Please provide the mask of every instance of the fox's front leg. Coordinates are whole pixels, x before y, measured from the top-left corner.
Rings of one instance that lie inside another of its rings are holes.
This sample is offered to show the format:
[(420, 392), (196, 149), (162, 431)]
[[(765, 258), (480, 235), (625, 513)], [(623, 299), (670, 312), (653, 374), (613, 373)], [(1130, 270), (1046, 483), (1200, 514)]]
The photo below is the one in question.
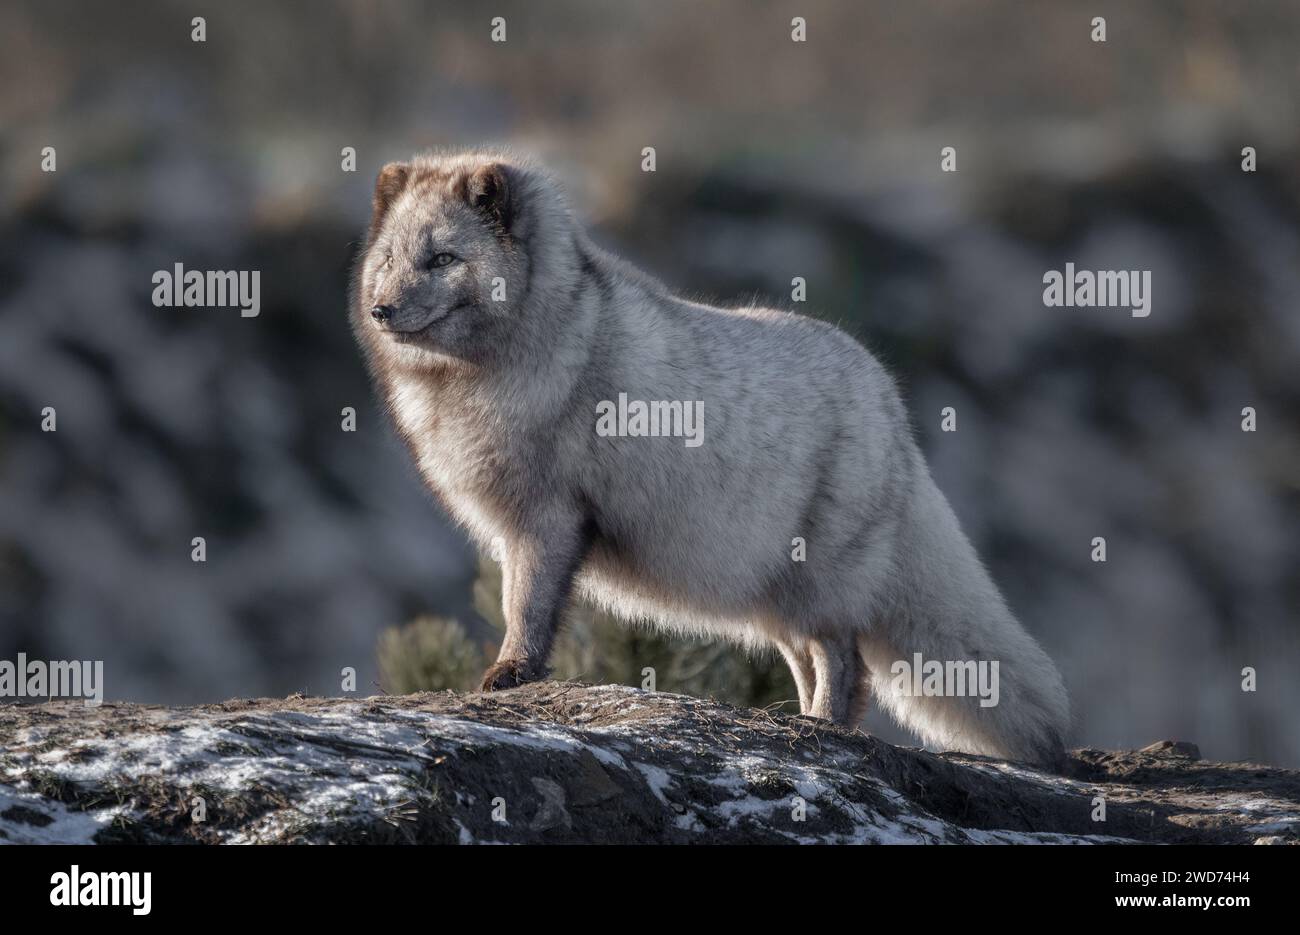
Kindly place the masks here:
[(521, 536), (508, 543), (503, 563), (503, 610), (506, 632), (497, 660), (484, 674), (481, 685), (483, 691), (501, 690), (544, 678), (549, 674), (548, 660), (570, 596), (574, 579), (586, 547), (579, 522), (575, 520), (550, 524), (546, 533)]

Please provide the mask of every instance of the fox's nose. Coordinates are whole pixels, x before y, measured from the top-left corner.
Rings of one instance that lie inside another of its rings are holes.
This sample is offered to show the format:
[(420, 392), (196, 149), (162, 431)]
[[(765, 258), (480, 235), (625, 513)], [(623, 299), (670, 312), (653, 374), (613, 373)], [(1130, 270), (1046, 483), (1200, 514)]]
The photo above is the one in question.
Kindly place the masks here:
[(391, 319), (394, 311), (393, 307), (388, 305), (376, 305), (371, 310), (370, 314), (375, 321), (380, 323), (385, 322)]

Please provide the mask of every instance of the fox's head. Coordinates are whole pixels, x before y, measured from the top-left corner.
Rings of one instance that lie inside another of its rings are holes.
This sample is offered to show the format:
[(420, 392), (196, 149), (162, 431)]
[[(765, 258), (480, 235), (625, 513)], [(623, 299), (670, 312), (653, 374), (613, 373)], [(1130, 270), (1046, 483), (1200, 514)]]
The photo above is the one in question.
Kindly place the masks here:
[(498, 156), (471, 154), (421, 156), (409, 162), (384, 165), (376, 180), (367, 246), (355, 273), (352, 316), (354, 329), (373, 350), (416, 364), (452, 358), (475, 363), (485, 360), (517, 331), (517, 315), (528, 292), (536, 256), (531, 256), (527, 241), (537, 231), (550, 191), (544, 180), (523, 165)]

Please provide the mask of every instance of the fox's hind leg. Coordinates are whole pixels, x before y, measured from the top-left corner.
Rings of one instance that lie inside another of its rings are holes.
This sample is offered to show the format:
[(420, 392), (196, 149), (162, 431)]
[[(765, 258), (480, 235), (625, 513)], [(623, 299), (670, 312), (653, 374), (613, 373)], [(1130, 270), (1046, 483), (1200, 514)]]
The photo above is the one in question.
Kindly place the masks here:
[(815, 687), (810, 714), (830, 720), (842, 726), (855, 727), (865, 712), (869, 699), (866, 668), (858, 649), (856, 636), (847, 633), (812, 641), (809, 646), (815, 674)]
[(860, 640), (854, 639), (854, 653), (856, 664), (856, 675), (849, 704), (849, 726), (858, 726), (866, 714), (870, 706), (871, 696), (871, 679), (869, 670)]
[(812, 709), (816, 678), (812, 656), (807, 646), (778, 641), (776, 645), (789, 666), (798, 692), (801, 714), (810, 714)]

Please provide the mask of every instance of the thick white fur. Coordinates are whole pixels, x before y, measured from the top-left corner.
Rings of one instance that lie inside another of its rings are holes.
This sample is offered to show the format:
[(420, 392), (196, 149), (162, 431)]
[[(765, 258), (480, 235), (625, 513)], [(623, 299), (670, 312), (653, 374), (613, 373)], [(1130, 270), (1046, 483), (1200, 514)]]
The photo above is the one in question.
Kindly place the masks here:
[[(500, 687), (502, 666), (522, 680), (544, 671), (552, 630), (572, 589), (625, 618), (685, 633), (719, 635), (750, 646), (776, 646), (792, 665), (804, 712), (856, 724), (870, 696), (930, 745), (1044, 764), (1058, 762), (1068, 721), (1067, 696), (1053, 663), (1009, 611), (934, 482), (916, 445), (894, 381), (868, 351), (842, 331), (811, 318), (763, 308), (724, 309), (689, 301), (592, 244), (545, 173), (509, 155), (461, 153), (415, 160), (411, 186), (376, 223), (371, 245), (360, 266), (355, 324), (388, 405), (426, 480), (450, 511), (482, 543), (505, 542), (508, 637), (490, 687)], [(632, 399), (699, 401), (704, 405), (704, 444), (691, 449), (678, 438), (599, 437), (594, 429), (598, 404), (621, 393)], [(1000, 664), (1000, 703), (985, 709), (976, 697), (912, 697), (893, 691), (891, 666), (916, 654), (935, 661), (982, 660)], [(458, 199), (455, 175), (489, 163), (503, 166), (512, 197), (511, 238), (494, 241)], [(435, 315), (423, 343), (394, 345), (365, 319), (364, 310), (383, 296), (404, 323)], [(445, 313), (443, 293), (473, 294), (497, 273), (507, 277), (511, 303)], [(466, 258), (449, 279), (429, 278), (415, 255), (432, 240)], [(796, 538), (806, 543), (806, 561), (791, 560)], [(390, 275), (378, 282), (374, 271), (391, 256)]]

